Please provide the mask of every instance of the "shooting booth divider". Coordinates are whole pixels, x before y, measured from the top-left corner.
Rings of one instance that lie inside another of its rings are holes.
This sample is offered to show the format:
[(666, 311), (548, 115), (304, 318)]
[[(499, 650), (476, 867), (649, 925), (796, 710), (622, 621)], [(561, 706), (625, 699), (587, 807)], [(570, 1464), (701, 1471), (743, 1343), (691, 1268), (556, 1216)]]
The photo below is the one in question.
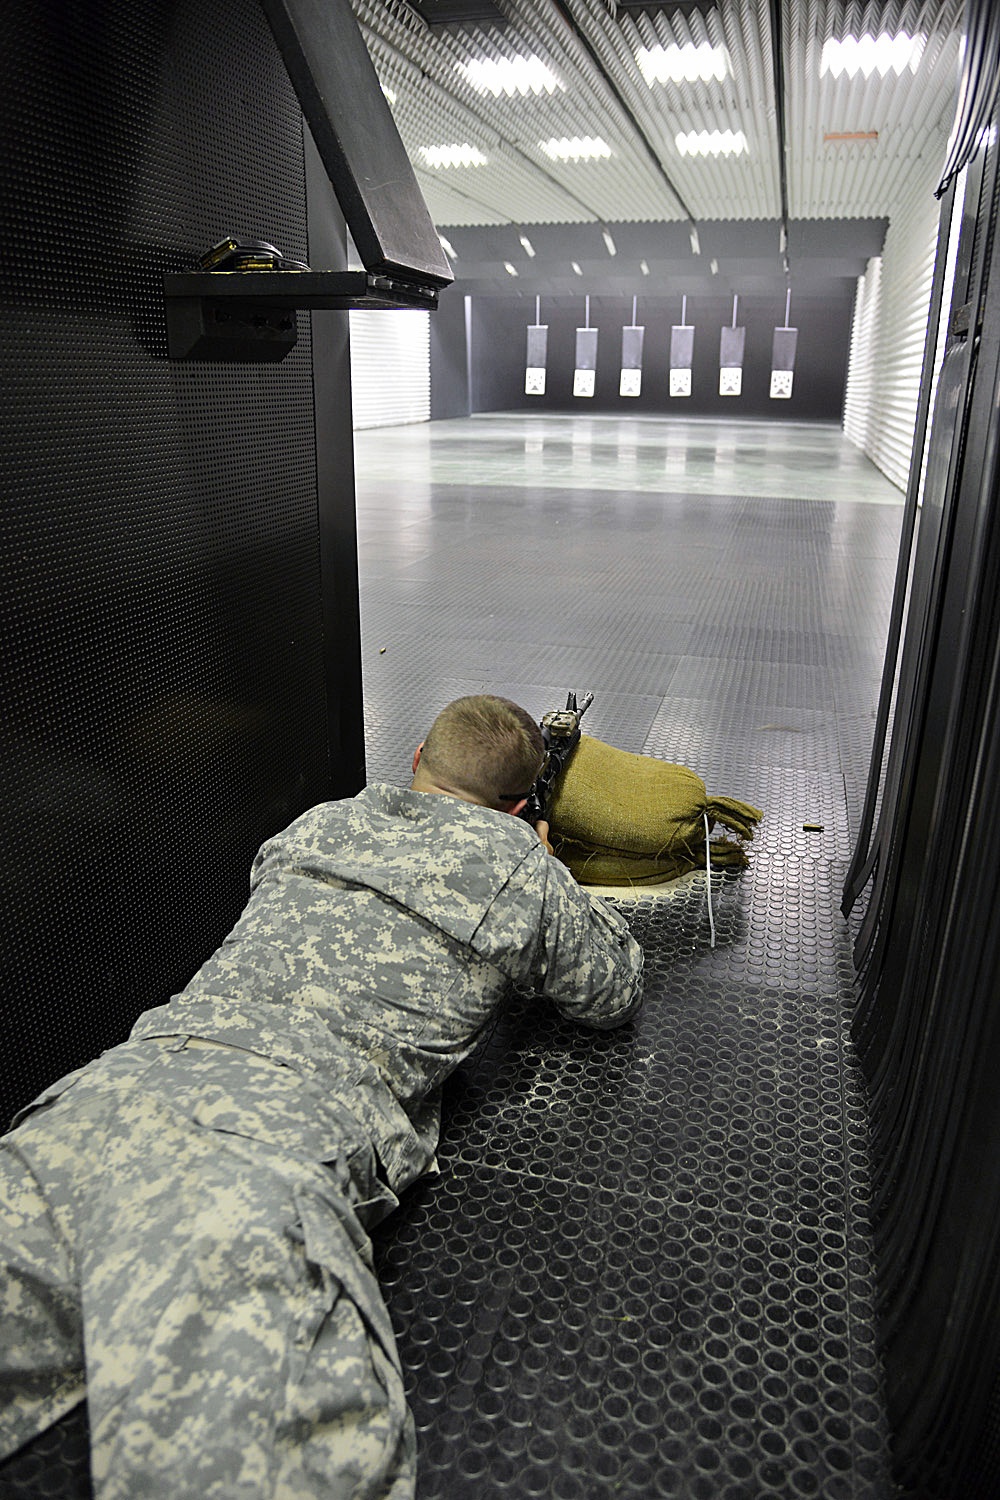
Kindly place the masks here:
[(525, 384), (524, 389), (526, 395), (544, 395), (546, 386), (547, 358), (547, 342), (548, 326), (540, 324), (540, 298), (536, 297), (536, 323), (527, 327)]
[(733, 325), (721, 328), (720, 350), (719, 395), (739, 397), (742, 393), (742, 370), (744, 358), (746, 330), (744, 326), (737, 326), (738, 296), (734, 295), (733, 302)]
[(400, 277), (416, 284), (447, 285), (454, 277), (351, 7), (322, 0), (262, 0), (263, 8), (304, 115), (366, 270), (388, 278)]
[(575, 366), (573, 392), (574, 397), (591, 398), (595, 395), (598, 330), (590, 327), (589, 320), (590, 306), (590, 296), (585, 298), (585, 327), (576, 329)]
[[(1000, 803), (1000, 539), (995, 498), (1000, 484), (1000, 264), (997, 253), (1000, 195), (997, 94), (1000, 71), (1000, 13), (993, 0), (969, 0), (958, 113), (942, 183), (940, 228), (893, 603), (865, 804), (842, 901), (847, 916), (870, 884), (856, 936), (858, 995), (851, 1033), (869, 1088), (871, 1108), (871, 1203), (878, 1268), (878, 1319), (897, 1491), (906, 1500), (994, 1500), (1000, 1492), (1000, 1097), (1000, 1013), (997, 1008)], [(949, 236), (958, 233), (949, 301)], [(947, 332), (942, 352), (936, 346), (940, 313)]]
[(682, 321), (680, 325), (673, 325), (671, 331), (669, 387), (669, 395), (673, 398), (690, 397), (692, 392), (692, 374), (694, 343), (694, 326), (686, 323), (686, 310), (687, 296), (682, 297)]
[[(366, 783), (347, 313), (310, 314), (297, 289), (322, 283), (318, 296), (342, 310), (339, 288), (390, 277), (422, 293), (451, 279), (348, 3), (250, 6), (238, 0), (114, 0), (95, 8), (29, 0), (0, 8), (0, 44), (5, 70), (0, 188), (5, 214), (0, 361), (6, 404), (2, 599), (5, 806), (0, 845), (4, 905), (0, 1117), (5, 1124), (43, 1089), (127, 1038), (140, 1012), (168, 1001), (222, 942), (246, 903), (248, 871), (258, 846), (313, 804), (358, 792)], [(258, 302), (244, 320), (246, 345), (210, 361), (171, 354), (168, 283), (190, 277), (266, 299), (283, 296), (282, 321), (306, 309), (279, 360), (255, 343)], [(1, 1465), (0, 1494), (89, 1495), (85, 1408), (83, 1403)], [(211, 275), (189, 269), (227, 231), (324, 269)], [(344, 212), (357, 173), (350, 227), (371, 274), (346, 268)], [(73, 1475), (62, 1462), (65, 1425), (80, 1439)], [(325, 85), (346, 66), (341, 88)]]
[(632, 324), (623, 327), (619, 395), (623, 397), (637, 397), (641, 394), (644, 327), (636, 325), (637, 298), (633, 297)]

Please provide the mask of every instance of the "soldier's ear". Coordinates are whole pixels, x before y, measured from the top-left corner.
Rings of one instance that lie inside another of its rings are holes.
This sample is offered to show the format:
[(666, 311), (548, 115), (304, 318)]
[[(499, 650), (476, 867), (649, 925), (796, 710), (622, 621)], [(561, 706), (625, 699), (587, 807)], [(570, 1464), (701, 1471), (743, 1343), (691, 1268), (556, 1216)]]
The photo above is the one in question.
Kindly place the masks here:
[(424, 744), (423, 740), (417, 747), (414, 753), (412, 764), (412, 770), (413, 774), (416, 774)]

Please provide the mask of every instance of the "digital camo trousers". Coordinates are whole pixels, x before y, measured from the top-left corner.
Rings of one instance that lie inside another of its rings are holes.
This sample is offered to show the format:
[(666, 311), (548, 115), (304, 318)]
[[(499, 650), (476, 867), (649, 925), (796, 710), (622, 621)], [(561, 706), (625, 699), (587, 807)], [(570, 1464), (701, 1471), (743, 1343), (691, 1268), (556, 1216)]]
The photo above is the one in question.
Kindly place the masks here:
[(389, 1319), (372, 1268), (365, 1229), (396, 1202), (375, 1177), (372, 1148), (348, 1111), (290, 1070), (226, 1049), (173, 1038), (127, 1043), (56, 1086), (0, 1145), (0, 1456), (10, 1454), (86, 1397), (91, 1431), (93, 1485), (100, 1500), (410, 1500), (414, 1490), (415, 1444)]

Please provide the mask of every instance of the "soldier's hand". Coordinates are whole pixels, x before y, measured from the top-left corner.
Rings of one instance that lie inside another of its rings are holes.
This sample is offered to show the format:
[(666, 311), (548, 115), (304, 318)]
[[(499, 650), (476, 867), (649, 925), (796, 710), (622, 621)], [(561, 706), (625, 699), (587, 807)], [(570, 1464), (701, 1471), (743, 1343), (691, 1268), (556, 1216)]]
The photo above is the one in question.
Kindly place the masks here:
[(546, 850), (548, 854), (552, 855), (554, 851), (549, 839), (549, 826), (548, 822), (544, 820), (540, 820), (534, 826), (539, 838)]

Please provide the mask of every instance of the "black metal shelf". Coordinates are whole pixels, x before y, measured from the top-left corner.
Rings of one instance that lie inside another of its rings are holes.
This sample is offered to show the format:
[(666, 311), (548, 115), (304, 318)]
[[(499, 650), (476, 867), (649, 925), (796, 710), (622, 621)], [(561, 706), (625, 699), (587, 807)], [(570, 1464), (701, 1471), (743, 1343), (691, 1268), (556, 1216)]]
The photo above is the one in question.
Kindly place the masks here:
[(191, 272), (168, 274), (163, 280), (167, 299), (233, 298), (245, 302), (261, 302), (271, 306), (299, 309), (414, 308), (435, 309), (439, 289), (432, 285), (419, 285), (364, 270), (310, 271)]
[(363, 270), (334, 271), (184, 272), (164, 276), (169, 357), (176, 359), (255, 361), (279, 361), (294, 347), (297, 337), (296, 310), (360, 309), (383, 310), (413, 309), (436, 310), (439, 287), (428, 284), (417, 284)]

